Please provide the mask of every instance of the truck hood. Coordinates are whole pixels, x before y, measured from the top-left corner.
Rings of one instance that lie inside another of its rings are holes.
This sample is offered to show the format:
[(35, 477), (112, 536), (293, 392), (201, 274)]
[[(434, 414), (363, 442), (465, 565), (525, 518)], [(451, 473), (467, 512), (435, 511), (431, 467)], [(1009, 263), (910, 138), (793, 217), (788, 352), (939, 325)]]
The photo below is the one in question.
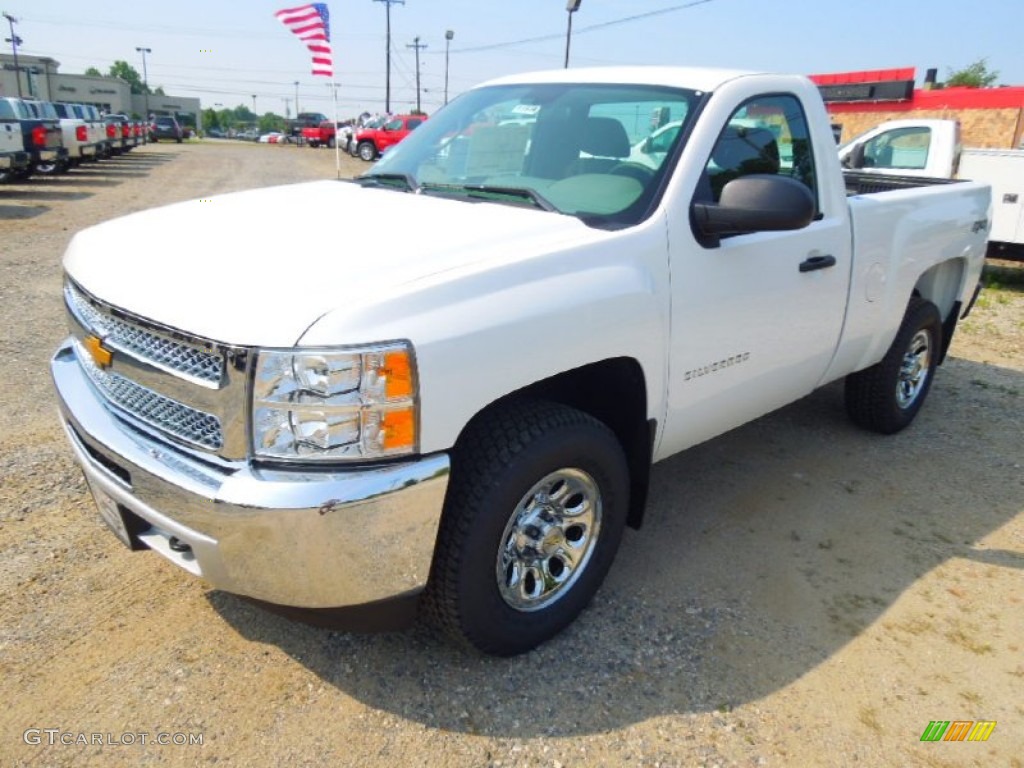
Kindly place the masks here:
[(435, 275), (491, 261), (500, 262), (529, 257), (563, 244), (587, 241), (601, 234), (572, 217), (501, 204), (465, 202), (355, 185), (331, 180), (262, 189), (191, 201), (126, 216), (85, 230), (73, 237), (64, 258), (65, 272), (82, 287), (105, 302), (161, 324), (225, 344), (291, 347), (320, 316), (330, 311), (361, 308)]

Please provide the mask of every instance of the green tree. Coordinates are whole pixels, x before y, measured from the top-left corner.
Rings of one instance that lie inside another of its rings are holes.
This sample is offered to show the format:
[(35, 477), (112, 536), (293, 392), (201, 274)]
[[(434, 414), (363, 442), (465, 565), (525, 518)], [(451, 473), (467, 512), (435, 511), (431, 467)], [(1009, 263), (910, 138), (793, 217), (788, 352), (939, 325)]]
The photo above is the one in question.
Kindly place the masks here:
[(166, 96), (166, 94), (163, 89), (162, 86), (158, 86), (152, 91), (153, 95), (162, 96)]
[(995, 84), (999, 76), (999, 72), (988, 68), (987, 58), (981, 58), (969, 65), (958, 70), (949, 70), (945, 86), (950, 87), (960, 86), (965, 87), (980, 88), (989, 87)]
[(212, 108), (203, 109), (203, 124), (206, 130), (216, 129), (220, 129), (221, 127), (220, 117), (217, 111)]
[(102, 74), (99, 69), (93, 66), (90, 66), (85, 70), (84, 75), (88, 76), (97, 77), (102, 77)]
[(119, 78), (129, 83), (132, 94), (152, 93), (153, 92), (144, 85), (141, 74), (125, 61), (118, 60), (109, 68), (108, 75)]
[(284, 132), (286, 127), (286, 119), (271, 112), (268, 112), (259, 118), (258, 129), (261, 134), (275, 131)]

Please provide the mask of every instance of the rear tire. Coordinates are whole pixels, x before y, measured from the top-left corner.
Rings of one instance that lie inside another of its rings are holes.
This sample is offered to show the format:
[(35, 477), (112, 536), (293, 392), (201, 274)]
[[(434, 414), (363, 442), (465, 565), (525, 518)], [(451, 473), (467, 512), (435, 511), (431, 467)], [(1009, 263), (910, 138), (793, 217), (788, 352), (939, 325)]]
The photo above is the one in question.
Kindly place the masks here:
[(506, 656), (526, 652), (560, 632), (586, 607), (602, 582), (616, 554), (628, 512), (629, 476), (623, 448), (607, 426), (579, 410), (548, 402), (518, 402), (494, 409), (472, 422), (452, 453), (453, 468), (424, 605), (428, 618), (446, 634), (485, 653)]
[(862, 371), (848, 375), (845, 382), (845, 401), (848, 414), (855, 423), (864, 428), (884, 434), (893, 434), (907, 427), (915, 418), (928, 394), (942, 349), (943, 331), (941, 316), (935, 304), (915, 296), (910, 302), (892, 345), (879, 363)]

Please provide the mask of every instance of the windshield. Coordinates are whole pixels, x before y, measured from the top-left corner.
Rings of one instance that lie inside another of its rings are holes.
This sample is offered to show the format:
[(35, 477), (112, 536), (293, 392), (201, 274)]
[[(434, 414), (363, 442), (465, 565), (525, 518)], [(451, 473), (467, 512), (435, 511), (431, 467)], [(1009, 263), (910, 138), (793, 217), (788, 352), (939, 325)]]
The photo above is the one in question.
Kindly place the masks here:
[(667, 87), (566, 83), (492, 86), (473, 90), (455, 100), (387, 153), (364, 178), (368, 181), (403, 180), (393, 188), (474, 200), (533, 206), (580, 217), (597, 225), (627, 225), (638, 222), (650, 207), (700, 96), (697, 92)]

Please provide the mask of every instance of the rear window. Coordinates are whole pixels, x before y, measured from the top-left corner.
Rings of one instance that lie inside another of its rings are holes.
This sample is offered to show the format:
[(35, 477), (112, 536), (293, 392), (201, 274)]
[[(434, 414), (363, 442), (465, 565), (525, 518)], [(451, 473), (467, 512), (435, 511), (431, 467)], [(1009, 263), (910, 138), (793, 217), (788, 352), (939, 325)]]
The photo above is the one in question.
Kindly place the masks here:
[(5, 100), (0, 100), (0, 119), (7, 120), (17, 120), (18, 116), (15, 111), (11, 103)]

